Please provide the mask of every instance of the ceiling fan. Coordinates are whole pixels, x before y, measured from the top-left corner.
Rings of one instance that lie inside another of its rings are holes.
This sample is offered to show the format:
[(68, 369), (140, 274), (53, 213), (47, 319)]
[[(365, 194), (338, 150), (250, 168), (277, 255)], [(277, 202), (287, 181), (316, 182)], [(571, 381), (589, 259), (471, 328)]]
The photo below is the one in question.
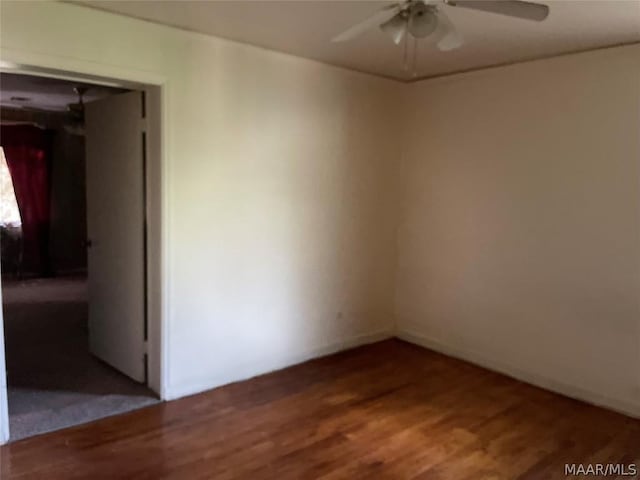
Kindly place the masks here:
[[(90, 88), (80, 85), (78, 85), (72, 88), (78, 98), (76, 102), (67, 104), (63, 127), (66, 132), (73, 135), (84, 135), (84, 117), (85, 109), (84, 96)], [(43, 122), (49, 125), (60, 125), (60, 113), (58, 109), (46, 108), (22, 104), (24, 105), (10, 107), (19, 109), (26, 122), (34, 124), (42, 128), (46, 128), (41, 123)], [(27, 102), (31, 100), (29, 97), (11, 97), (12, 102)], [(39, 122), (30, 120), (38, 118)]]
[(463, 44), (463, 37), (455, 27), (440, 4), (453, 7), (458, 7), (492, 13), (533, 21), (542, 21), (546, 19), (549, 13), (549, 7), (543, 4), (517, 0), (405, 0), (401, 2), (386, 6), (368, 18), (344, 31), (332, 39), (333, 43), (351, 40), (369, 30), (377, 27), (389, 36), (394, 43), (398, 46), (404, 39), (405, 43), (405, 68), (407, 67), (408, 41), (411, 37), (414, 41), (414, 75), (415, 73), (415, 60), (417, 48), (417, 40), (432, 36), (439, 50), (448, 51), (458, 48)]
[(67, 132), (74, 135), (84, 135), (84, 120), (85, 106), (83, 98), (88, 89), (86, 86), (76, 86), (73, 90), (78, 96), (78, 101), (75, 103), (71, 103), (66, 106), (69, 113), (69, 121), (64, 127)]

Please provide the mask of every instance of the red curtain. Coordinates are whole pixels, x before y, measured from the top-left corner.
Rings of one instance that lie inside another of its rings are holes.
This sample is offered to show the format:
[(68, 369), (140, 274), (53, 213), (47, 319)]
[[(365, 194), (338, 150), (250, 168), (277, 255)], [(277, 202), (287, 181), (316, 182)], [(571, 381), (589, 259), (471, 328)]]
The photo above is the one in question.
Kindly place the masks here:
[(50, 221), (50, 169), (52, 138), (50, 132), (36, 127), (23, 125), (9, 126), (0, 126), (0, 140), (11, 176), (22, 221), (23, 249), (23, 271), (45, 276), (50, 275), (49, 241)]

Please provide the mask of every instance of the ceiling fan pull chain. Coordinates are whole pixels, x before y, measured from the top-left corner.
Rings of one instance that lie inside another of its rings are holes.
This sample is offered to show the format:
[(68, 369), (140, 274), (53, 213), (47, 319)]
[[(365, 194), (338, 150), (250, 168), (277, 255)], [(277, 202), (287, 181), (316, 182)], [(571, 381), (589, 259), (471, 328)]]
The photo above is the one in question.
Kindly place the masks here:
[(417, 63), (418, 57), (417, 55), (419, 42), (415, 37), (414, 39), (414, 48), (413, 52), (412, 71), (412, 77), (416, 77), (417, 75)]
[(404, 38), (404, 43), (403, 48), (404, 46), (403, 59), (403, 67), (405, 71), (409, 70), (408, 56), (409, 40), (410, 42), (409, 35), (405, 35)]
[[(409, 48), (408, 44), (413, 38), (413, 48), (412, 65), (411, 70), (415, 69), (415, 60), (416, 44), (417, 40), (411, 33), (414, 17), (413, 13), (411, 6), (409, 8), (407, 21), (406, 26), (407, 32), (406, 30), (407, 46), (407, 57), (409, 52), (408, 53)], [(406, 70), (410, 71), (408, 63), (408, 59), (406, 59), (407, 65)]]

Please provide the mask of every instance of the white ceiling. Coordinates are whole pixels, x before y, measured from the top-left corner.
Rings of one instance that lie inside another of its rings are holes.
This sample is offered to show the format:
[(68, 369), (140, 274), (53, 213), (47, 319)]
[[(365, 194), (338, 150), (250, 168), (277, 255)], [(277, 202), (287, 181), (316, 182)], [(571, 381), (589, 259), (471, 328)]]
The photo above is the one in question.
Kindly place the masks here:
[[(367, 1), (318, 1), (314, 0), (286, 1), (202, 1), (179, 0), (143, 1), (79, 0), (84, 5), (125, 15), (247, 43), (365, 72), (401, 79), (410, 80), (412, 75), (402, 69), (402, 47), (395, 46), (384, 34), (375, 29), (348, 43), (331, 43), (330, 38), (391, 2)], [(541, 23), (448, 6), (442, 6), (465, 37), (465, 44), (458, 51), (439, 52), (428, 39), (419, 48), (418, 77), (426, 77), (578, 51), (640, 41), (640, 0), (548, 0), (543, 2), (550, 6), (550, 14), (547, 20)]]
[[(39, 109), (49, 111), (67, 111), (68, 104), (78, 102), (78, 96), (72, 89), (80, 83), (52, 78), (4, 73), (0, 76), (0, 106), (4, 107), (28, 109)], [(120, 89), (94, 85), (82, 84), (89, 88), (84, 96), (85, 103), (124, 91)]]

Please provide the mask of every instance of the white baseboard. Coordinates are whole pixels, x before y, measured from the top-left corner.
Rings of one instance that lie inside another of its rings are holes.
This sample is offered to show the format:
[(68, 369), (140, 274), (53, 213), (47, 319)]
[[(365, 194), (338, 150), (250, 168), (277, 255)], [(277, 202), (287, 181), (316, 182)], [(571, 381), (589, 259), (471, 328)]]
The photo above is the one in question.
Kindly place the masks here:
[(271, 362), (267, 361), (259, 364), (246, 365), (234, 370), (233, 374), (229, 377), (203, 380), (170, 387), (164, 400), (171, 400), (199, 393), (228, 384), (244, 380), (292, 366), (303, 362), (360, 346), (395, 337), (391, 328), (368, 334), (359, 335), (309, 350), (305, 352), (286, 356)]
[(636, 418), (640, 418), (640, 404), (610, 397), (572, 385), (565, 383), (523, 370), (495, 359), (490, 358), (477, 351), (471, 351), (448, 345), (418, 333), (407, 331), (399, 331), (394, 335), (400, 339), (452, 357), (457, 358), (547, 390), (572, 398)]

